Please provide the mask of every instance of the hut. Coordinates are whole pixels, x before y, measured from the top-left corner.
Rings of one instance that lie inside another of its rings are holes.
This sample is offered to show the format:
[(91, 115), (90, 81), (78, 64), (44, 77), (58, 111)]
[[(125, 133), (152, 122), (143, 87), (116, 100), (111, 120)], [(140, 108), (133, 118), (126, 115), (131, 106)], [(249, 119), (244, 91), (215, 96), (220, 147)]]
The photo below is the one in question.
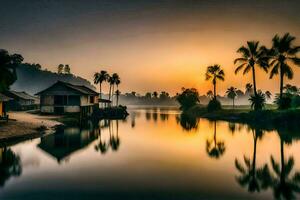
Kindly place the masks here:
[(91, 89), (85, 86), (80, 85), (75, 85), (65, 82), (59, 81), (39, 93), (35, 94), (40, 96), (40, 109), (42, 113), (53, 113), (57, 114), (74, 113), (79, 113), (84, 116), (88, 116), (88, 115), (92, 114), (94, 108), (98, 106), (98, 93)]
[(7, 91), (3, 93), (5, 94), (5, 95), (11, 98), (11, 99), (8, 104), (9, 110), (21, 111), (22, 110), (30, 110), (37, 109), (38, 107), (38, 98), (31, 95), (23, 91), (22, 92), (12, 91)]

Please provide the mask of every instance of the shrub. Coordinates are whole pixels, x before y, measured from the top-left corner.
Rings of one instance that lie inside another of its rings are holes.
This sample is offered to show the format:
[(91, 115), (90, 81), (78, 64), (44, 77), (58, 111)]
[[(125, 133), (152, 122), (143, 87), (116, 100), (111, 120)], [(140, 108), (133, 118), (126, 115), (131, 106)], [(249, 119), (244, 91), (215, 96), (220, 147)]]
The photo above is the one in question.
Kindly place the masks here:
[(218, 99), (213, 99), (211, 100), (210, 100), (207, 106), (207, 109), (209, 112), (214, 111), (221, 110), (222, 108), (220, 101), (216, 100)]
[(254, 110), (262, 110), (264, 108), (266, 101), (265, 95), (262, 91), (258, 91), (256, 95), (254, 94), (250, 95), (249, 101), (251, 102), (251, 108), (254, 108)]
[(292, 95), (288, 93), (284, 93), (281, 98), (277, 95), (275, 99), (275, 102), (278, 106), (278, 108), (284, 110), (282, 109), (287, 109), (291, 108), (292, 102)]
[(199, 95), (198, 91), (194, 88), (190, 88), (192, 89), (183, 89), (182, 93), (178, 95), (176, 99), (179, 103), (181, 105), (181, 109), (184, 110), (188, 110), (186, 109), (190, 108), (198, 103), (199, 103)]
[(292, 101), (291, 105), (293, 108), (297, 108), (300, 107), (300, 96), (296, 95), (298, 96), (294, 96), (292, 99)]

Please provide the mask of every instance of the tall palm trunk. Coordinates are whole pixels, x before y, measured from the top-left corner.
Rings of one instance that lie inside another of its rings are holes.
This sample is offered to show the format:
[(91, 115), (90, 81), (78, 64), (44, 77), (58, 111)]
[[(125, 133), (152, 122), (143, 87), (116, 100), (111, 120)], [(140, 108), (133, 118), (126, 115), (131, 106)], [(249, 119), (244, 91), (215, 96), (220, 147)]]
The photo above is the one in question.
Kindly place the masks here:
[(257, 140), (257, 136), (255, 132), (254, 141), (254, 149), (253, 154), (252, 169), (253, 177), (255, 177), (256, 165), (256, 154)]
[(102, 83), (101, 82), (99, 83), (100, 87), (100, 96), (99, 94), (101, 100), (102, 98)]
[(216, 149), (217, 138), (216, 131), (216, 120), (214, 123), (214, 145)]
[(214, 98), (216, 101), (216, 81), (215, 77), (213, 81), (214, 89)]
[(284, 79), (283, 81), (284, 77), (283, 68), (283, 63), (280, 63), (280, 99), (282, 99), (283, 93), (283, 83)]
[(257, 96), (256, 82), (255, 69), (254, 65), (253, 67), (252, 65), (252, 71), (253, 83), (254, 91), (254, 95)]
[(112, 84), (110, 84), (109, 91), (109, 100), (111, 100), (111, 94)]
[(114, 83), (112, 86), (112, 104), (113, 106), (114, 94)]
[(119, 94), (117, 94), (116, 97), (116, 106), (118, 106), (119, 98)]
[(280, 139), (281, 153), (281, 169), (280, 182), (283, 183), (285, 182), (285, 171), (284, 156), (284, 143), (282, 139)]

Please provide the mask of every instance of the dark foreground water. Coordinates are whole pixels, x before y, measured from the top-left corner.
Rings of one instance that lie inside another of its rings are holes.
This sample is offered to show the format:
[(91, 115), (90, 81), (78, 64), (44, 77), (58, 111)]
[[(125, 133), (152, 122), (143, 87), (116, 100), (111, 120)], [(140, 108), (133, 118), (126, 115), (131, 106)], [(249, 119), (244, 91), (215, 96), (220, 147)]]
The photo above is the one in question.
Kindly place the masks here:
[(178, 111), (166, 109), (149, 109), (132, 109), (130, 116), (125, 120), (104, 121), (100, 122), (100, 129), (91, 127), (81, 130), (75, 127), (58, 130), (55, 134), (47, 135), (37, 139), (9, 146), (3, 144), (0, 153), (0, 199), (129, 199), (274, 199), (297, 199), (300, 185), (300, 151), (299, 134), (285, 130), (275, 131), (266, 131), (245, 125), (222, 122), (213, 122), (203, 119), (190, 119), (180, 115)]

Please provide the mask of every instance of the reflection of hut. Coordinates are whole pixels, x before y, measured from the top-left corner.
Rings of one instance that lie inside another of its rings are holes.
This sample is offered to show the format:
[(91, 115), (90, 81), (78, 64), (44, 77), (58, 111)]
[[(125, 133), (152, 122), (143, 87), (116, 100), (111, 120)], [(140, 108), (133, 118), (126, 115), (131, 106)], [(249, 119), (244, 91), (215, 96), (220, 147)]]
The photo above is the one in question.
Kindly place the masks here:
[(110, 106), (111, 105), (111, 101), (106, 99), (99, 99), (99, 107), (101, 108), (105, 108)]
[(0, 93), (0, 119), (5, 119), (9, 118), (7, 116), (7, 103), (12, 99)]
[(12, 98), (9, 102), (9, 106), (10, 110), (29, 110), (38, 108), (38, 98), (30, 95), (29, 94), (25, 92), (7, 91), (4, 94), (9, 97)]
[(68, 157), (76, 151), (86, 147), (87, 146), (93, 141), (98, 138), (98, 136), (95, 132), (87, 130), (81, 130), (78, 128), (65, 128), (67, 129), (57, 131), (56, 133), (42, 137), (41, 140), (40, 144), (38, 144), (38, 147), (52, 156), (56, 158), (58, 162)]

